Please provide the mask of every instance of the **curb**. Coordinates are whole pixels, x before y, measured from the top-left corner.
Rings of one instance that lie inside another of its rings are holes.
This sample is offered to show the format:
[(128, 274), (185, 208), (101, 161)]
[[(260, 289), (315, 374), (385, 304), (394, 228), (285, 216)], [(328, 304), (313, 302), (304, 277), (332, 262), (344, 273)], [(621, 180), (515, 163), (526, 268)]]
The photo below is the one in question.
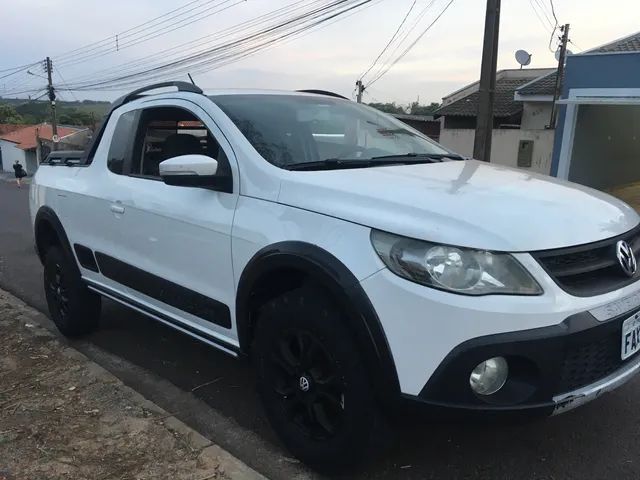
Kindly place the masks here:
[(28, 329), (35, 337), (46, 337), (56, 340), (60, 344), (63, 356), (82, 362), (84, 368), (95, 378), (107, 384), (117, 385), (119, 389), (126, 393), (130, 400), (138, 406), (157, 415), (161, 420), (162, 425), (182, 441), (194, 452), (199, 452), (199, 457), (204, 463), (215, 467), (216, 475), (208, 478), (231, 478), (235, 480), (268, 480), (266, 477), (252, 469), (236, 457), (212, 442), (177, 418), (129, 387), (108, 371), (78, 351), (60, 342), (56, 335), (37, 323), (39, 312), (4, 290), (0, 289), (0, 301), (4, 301), (16, 309), (16, 318), (22, 327)]

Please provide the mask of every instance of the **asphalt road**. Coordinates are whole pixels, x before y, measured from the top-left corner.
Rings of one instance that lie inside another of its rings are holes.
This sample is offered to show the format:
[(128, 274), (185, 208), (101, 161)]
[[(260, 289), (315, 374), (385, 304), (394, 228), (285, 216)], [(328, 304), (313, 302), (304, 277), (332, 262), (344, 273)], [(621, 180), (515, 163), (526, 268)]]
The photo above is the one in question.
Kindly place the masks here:
[[(348, 478), (361, 479), (546, 479), (640, 479), (640, 417), (637, 410), (640, 397), (640, 379), (635, 379), (623, 387), (582, 408), (558, 417), (518, 423), (456, 423), (417, 421), (398, 426), (393, 445), (388, 451), (373, 458), (366, 468)], [(129, 385), (253, 467), (273, 479), (314, 478), (313, 474), (291, 459), (278, 443), (263, 416), (255, 395), (251, 370), (247, 364), (232, 359), (181, 334), (112, 303), (105, 301), (101, 331), (70, 344), (113, 373)], [(41, 266), (34, 252), (28, 214), (28, 190), (0, 180), (0, 287), (11, 292), (42, 312), (47, 312), (41, 282)], [(53, 330), (52, 324), (43, 315), (42, 322)]]

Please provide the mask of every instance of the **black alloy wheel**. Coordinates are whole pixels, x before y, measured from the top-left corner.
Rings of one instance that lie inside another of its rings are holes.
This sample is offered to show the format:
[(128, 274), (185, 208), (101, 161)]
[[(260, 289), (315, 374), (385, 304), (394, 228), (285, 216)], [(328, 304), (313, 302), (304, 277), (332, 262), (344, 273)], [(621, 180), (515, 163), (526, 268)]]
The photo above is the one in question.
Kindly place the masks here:
[(342, 310), (321, 287), (309, 284), (288, 292), (267, 302), (259, 311), (253, 341), (252, 352), (257, 371), (257, 388), (269, 421), (286, 448), (299, 459), (320, 472), (329, 473), (343, 472), (359, 464), (375, 449), (384, 446), (386, 423), (378, 407), (369, 379), (370, 374), (362, 361), (348, 325), (348, 320)]
[(271, 365), (274, 391), (280, 396), (281, 405), (290, 421), (296, 425), (307, 435), (318, 440), (330, 438), (337, 432), (343, 422), (344, 410), (344, 380), (340, 374), (339, 367), (330, 354), (313, 333), (299, 329), (292, 329), (284, 332), (274, 345)]
[(45, 280), (48, 293), (47, 298), (51, 299), (51, 304), (63, 321), (67, 318), (69, 310), (69, 296), (63, 280), (63, 274), (61, 263), (56, 262), (53, 269), (48, 269), (45, 273)]
[(61, 333), (67, 336), (79, 336), (93, 331), (98, 328), (101, 308), (101, 299), (97, 294), (89, 290), (83, 281), (71, 253), (67, 254), (59, 246), (52, 246), (47, 251), (45, 256), (43, 285), (50, 315), (51, 318)]

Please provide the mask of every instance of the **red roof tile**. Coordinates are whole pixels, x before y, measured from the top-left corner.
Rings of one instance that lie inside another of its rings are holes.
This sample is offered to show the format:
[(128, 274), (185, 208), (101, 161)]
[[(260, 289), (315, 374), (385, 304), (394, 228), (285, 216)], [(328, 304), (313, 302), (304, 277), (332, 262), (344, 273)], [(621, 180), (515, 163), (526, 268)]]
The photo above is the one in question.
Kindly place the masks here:
[[(52, 129), (50, 124), (40, 124), (38, 125), (30, 125), (0, 136), (0, 140), (6, 140), (18, 144), (17, 147), (24, 150), (29, 150), (37, 147), (36, 137), (38, 136), (42, 139), (48, 140), (52, 140)], [(68, 127), (58, 127), (58, 134), (61, 138), (76, 132), (80, 129)]]
[(28, 125), (16, 124), (10, 124), (0, 123), (0, 135), (8, 134), (9, 133), (19, 129), (23, 128)]

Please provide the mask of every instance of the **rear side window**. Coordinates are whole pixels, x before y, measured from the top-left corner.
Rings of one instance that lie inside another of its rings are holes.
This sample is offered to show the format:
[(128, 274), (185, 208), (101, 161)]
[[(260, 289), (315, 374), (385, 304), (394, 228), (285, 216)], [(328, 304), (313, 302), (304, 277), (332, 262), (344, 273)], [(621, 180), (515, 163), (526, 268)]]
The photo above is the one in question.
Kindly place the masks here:
[(107, 163), (109, 170), (117, 174), (126, 174), (130, 169), (132, 161), (132, 157), (133, 141), (137, 123), (138, 111), (131, 111), (123, 114), (118, 119), (112, 138), (109, 150)]

